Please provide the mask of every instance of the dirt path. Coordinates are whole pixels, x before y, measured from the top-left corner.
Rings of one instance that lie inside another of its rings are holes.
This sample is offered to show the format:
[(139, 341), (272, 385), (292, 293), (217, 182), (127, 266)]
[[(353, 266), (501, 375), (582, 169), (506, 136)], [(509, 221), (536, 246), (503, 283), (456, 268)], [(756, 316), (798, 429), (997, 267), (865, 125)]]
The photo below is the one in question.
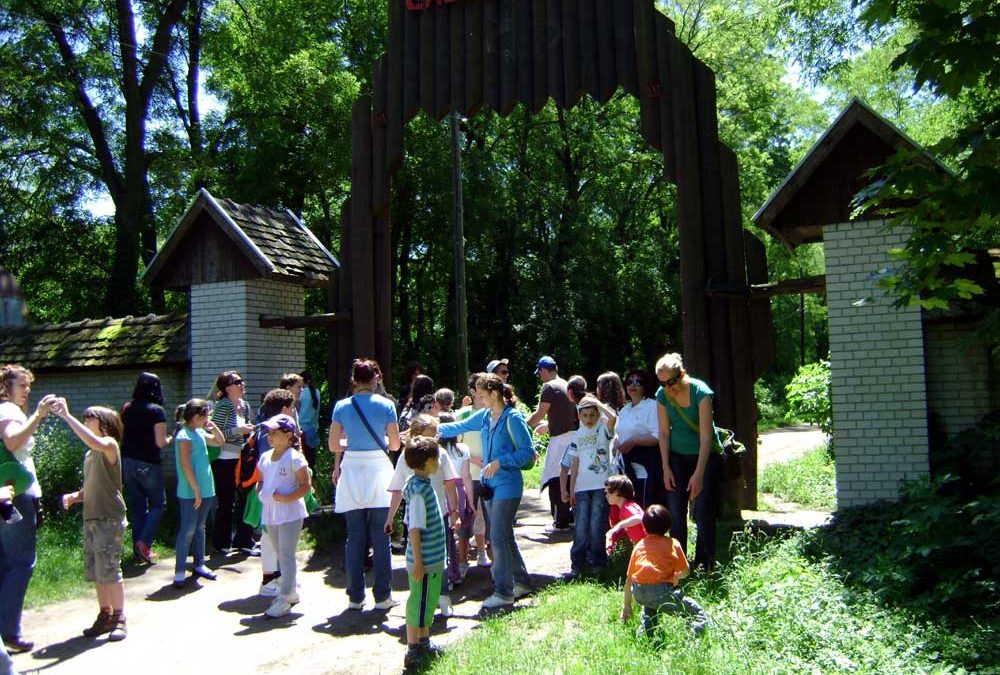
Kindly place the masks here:
[(818, 427), (805, 424), (770, 430), (760, 434), (760, 442), (758, 454), (758, 467), (762, 468), (770, 464), (781, 463), (800, 457), (813, 449), (821, 446), (826, 443), (826, 436)]
[[(23, 634), (37, 644), (35, 653), (15, 656), (15, 665), (21, 673), (85, 674), (129, 672), (182, 674), (200, 672), (227, 675), (231, 673), (296, 673), (300, 675), (327, 673), (400, 673), (405, 646), (403, 604), (389, 611), (348, 612), (341, 548), (335, 551), (319, 554), (299, 553), (301, 602), (287, 618), (269, 620), (262, 615), (271, 600), (257, 596), (260, 579), (259, 559), (216, 559), (209, 562), (219, 575), (218, 581), (190, 581), (187, 590), (172, 589), (172, 561), (161, 562), (126, 582), (129, 634), (125, 642), (113, 643), (81, 637), (79, 632), (93, 622), (97, 609), (92, 596), (25, 612)], [(547, 584), (568, 569), (570, 533), (549, 536), (543, 531), (550, 521), (547, 498), (539, 499), (536, 490), (527, 490), (518, 515), (517, 538), (536, 586)], [(491, 588), (487, 570), (473, 564), (465, 581), (452, 595), (455, 617), (434, 622), (435, 641), (447, 645), (479, 625), (478, 610)], [(408, 592), (403, 557), (393, 555), (393, 585), (395, 598), (404, 604)]]

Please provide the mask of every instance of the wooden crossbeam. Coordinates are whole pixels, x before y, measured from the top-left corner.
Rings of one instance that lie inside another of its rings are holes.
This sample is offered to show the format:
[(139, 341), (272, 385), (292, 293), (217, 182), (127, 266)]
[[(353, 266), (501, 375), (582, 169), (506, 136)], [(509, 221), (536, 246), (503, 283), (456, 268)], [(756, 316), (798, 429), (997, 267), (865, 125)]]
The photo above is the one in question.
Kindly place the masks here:
[(723, 298), (728, 297), (745, 297), (760, 298), (784, 295), (795, 295), (805, 293), (825, 293), (826, 289), (825, 274), (764, 284), (753, 284), (748, 287), (736, 285), (715, 283), (710, 281), (705, 292), (707, 297)]
[(328, 327), (344, 323), (350, 323), (352, 314), (348, 311), (343, 312), (329, 313), (298, 317), (294, 316), (283, 316), (259, 315), (259, 324), (260, 328), (280, 328), (293, 329), (313, 327)]

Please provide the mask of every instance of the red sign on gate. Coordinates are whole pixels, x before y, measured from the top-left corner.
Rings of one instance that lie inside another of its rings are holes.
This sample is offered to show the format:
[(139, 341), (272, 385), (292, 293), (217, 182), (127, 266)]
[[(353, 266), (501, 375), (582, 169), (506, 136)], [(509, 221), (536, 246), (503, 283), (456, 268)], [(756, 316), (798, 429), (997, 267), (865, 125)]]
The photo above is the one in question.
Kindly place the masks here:
[(414, 11), (422, 11), (430, 8), (433, 6), (438, 5), (436, 6), (451, 4), (458, 0), (405, 0), (407, 9)]

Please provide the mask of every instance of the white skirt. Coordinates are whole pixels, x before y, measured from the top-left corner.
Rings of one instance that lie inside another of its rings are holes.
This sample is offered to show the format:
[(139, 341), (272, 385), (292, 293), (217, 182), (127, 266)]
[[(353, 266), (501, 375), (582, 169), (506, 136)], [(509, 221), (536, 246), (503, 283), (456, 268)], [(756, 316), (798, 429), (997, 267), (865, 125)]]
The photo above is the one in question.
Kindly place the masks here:
[(394, 470), (391, 461), (383, 451), (354, 451), (346, 450), (341, 465), (341, 473), (335, 494), (335, 512), (340, 513), (358, 509), (375, 508), (389, 508), (391, 500), (391, 494), (388, 489)]
[(550, 438), (547, 448), (541, 479), (540, 487), (543, 491), (548, 481), (554, 478), (558, 479), (560, 472), (560, 465), (566, 451), (571, 444), (575, 435), (575, 431), (569, 431), (555, 437)]

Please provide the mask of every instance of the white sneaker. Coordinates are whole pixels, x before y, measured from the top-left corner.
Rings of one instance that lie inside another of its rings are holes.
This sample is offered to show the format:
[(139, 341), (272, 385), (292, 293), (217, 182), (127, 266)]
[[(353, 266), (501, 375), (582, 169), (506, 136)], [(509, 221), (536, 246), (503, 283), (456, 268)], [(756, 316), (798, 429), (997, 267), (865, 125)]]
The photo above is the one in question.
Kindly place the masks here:
[(440, 595), (438, 603), (438, 607), (440, 611), (440, 616), (447, 618), (453, 616), (453, 610), (452, 603), (449, 596), (445, 595)]
[(387, 610), (395, 607), (399, 605), (399, 601), (396, 600), (390, 596), (384, 600), (375, 603), (374, 608), (378, 610)]
[(266, 597), (277, 597), (280, 593), (280, 578), (275, 578), (269, 582), (260, 586), (259, 595)]
[(477, 559), (477, 565), (480, 567), (490, 567), (492, 564), (485, 551), (485, 550), (478, 552)]
[(524, 585), (519, 583), (515, 583), (513, 591), (514, 591), (514, 598), (517, 599), (531, 594), (535, 590), (529, 586)]
[(271, 618), (275, 618), (287, 615), (290, 611), (293, 604), (290, 599), (283, 596), (277, 596), (265, 612), (266, 616)]
[(482, 605), (483, 609), (491, 609), (513, 605), (515, 600), (514, 598), (501, 596), (497, 594), (493, 594), (484, 601)]
[(348, 606), (348, 610), (359, 610), (357, 611), (363, 610), (364, 606), (364, 601), (362, 600), (361, 602), (357, 602), (349, 601)]

